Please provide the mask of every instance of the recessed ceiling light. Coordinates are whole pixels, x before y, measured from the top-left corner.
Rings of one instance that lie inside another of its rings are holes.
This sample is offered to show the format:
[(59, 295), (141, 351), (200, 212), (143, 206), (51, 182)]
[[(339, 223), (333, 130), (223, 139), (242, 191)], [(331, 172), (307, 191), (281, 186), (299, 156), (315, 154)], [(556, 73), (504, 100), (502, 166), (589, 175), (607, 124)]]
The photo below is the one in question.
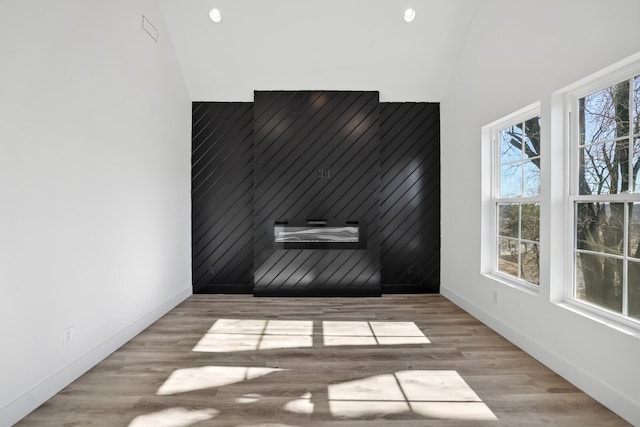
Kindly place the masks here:
[(209, 13), (210, 19), (215, 23), (217, 23), (221, 22), (222, 18), (220, 10), (216, 8), (212, 8)]
[(405, 10), (404, 17), (405, 22), (412, 22), (415, 18), (416, 13), (414, 9), (410, 8), (409, 8)]

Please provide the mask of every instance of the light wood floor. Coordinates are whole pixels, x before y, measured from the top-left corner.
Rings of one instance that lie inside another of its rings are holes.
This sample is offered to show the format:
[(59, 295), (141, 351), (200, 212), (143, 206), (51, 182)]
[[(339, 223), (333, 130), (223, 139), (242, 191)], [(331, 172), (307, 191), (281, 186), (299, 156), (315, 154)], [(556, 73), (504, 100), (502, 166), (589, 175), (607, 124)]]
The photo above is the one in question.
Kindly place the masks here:
[(280, 426), (514, 426), (555, 425), (570, 426), (627, 426), (621, 419), (441, 296), (435, 295), (403, 295), (374, 298), (317, 298), (299, 299), (255, 298), (244, 295), (194, 295), (17, 424), (21, 426)]

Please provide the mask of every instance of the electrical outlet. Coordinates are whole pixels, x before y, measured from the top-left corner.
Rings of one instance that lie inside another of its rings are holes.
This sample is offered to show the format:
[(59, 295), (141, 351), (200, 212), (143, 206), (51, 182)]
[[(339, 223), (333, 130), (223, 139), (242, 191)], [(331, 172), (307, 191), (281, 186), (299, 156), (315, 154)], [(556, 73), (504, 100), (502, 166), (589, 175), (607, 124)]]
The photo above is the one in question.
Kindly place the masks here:
[(63, 346), (66, 347), (70, 345), (74, 338), (74, 326), (66, 327), (63, 331)]
[(493, 290), (492, 293), (492, 300), (493, 304), (498, 304), (498, 292), (495, 290)]
[(210, 266), (209, 269), (209, 274), (211, 275), (215, 275), (215, 268), (214, 266)]

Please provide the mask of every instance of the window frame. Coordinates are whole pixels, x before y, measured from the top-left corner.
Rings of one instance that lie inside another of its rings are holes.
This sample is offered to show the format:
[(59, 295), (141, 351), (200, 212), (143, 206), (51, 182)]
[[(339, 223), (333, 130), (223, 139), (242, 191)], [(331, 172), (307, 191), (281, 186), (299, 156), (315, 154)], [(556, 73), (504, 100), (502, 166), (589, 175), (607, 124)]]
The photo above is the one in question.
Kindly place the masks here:
[[(628, 316), (628, 259), (637, 260), (628, 254), (629, 213), (627, 207), (629, 203), (640, 203), (640, 192), (631, 191), (612, 194), (588, 195), (579, 193), (580, 149), (591, 144), (580, 145), (579, 103), (580, 99), (625, 81), (631, 81), (629, 107), (632, 108), (633, 101), (634, 79), (640, 76), (640, 56), (636, 55), (603, 70), (572, 85), (563, 91), (566, 128), (564, 145), (568, 148), (567, 174), (568, 182), (565, 207), (566, 213), (566, 257), (565, 262), (567, 278), (563, 287), (563, 302), (570, 306), (593, 315), (602, 320), (630, 328), (636, 332), (640, 331), (640, 320)], [(623, 255), (609, 255), (610, 258), (623, 259), (623, 263), (622, 308), (620, 313), (576, 297), (577, 287), (577, 257), (579, 253), (597, 253), (577, 248), (577, 204), (586, 202), (618, 203), (624, 204), (624, 246)], [(632, 149), (634, 140), (640, 136), (640, 129), (633, 129), (633, 114), (630, 110), (630, 128), (628, 137)], [(598, 145), (610, 140), (597, 141)], [(629, 157), (633, 160), (633, 152)]]
[[(543, 143), (541, 134), (540, 152), (537, 157), (541, 162), (540, 179), (540, 189), (537, 196), (501, 197), (500, 190), (501, 181), (500, 132), (508, 128), (535, 118), (541, 121), (541, 103), (537, 101), (487, 125), (482, 128), (483, 152), (483, 180), (482, 184), (485, 204), (483, 211), (483, 230), (482, 243), (483, 247), (482, 274), (502, 283), (528, 292), (537, 295), (540, 290), (540, 284), (534, 284), (523, 279), (498, 270), (499, 211), (498, 204), (516, 203), (521, 207), (527, 204), (536, 204), (542, 207), (542, 159)], [(521, 210), (519, 216), (519, 230), (517, 240), (518, 244), (531, 241), (522, 237)], [(540, 252), (538, 270), (538, 281), (541, 282), (541, 272), (542, 256)], [(541, 232), (539, 232), (537, 244), (539, 252), (541, 249)], [(523, 165), (531, 159), (522, 158), (520, 161)], [(519, 255), (518, 265), (520, 266), (521, 255)], [(539, 212), (539, 224), (542, 216)]]

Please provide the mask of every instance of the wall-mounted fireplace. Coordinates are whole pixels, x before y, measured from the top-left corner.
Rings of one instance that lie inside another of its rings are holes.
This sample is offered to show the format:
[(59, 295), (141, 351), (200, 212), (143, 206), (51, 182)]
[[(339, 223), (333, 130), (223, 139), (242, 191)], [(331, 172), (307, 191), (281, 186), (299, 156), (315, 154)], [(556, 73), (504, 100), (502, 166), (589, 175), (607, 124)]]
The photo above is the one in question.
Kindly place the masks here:
[(358, 221), (330, 221), (323, 219), (310, 219), (305, 221), (295, 221), (277, 220), (268, 225), (274, 249), (366, 249), (367, 241), (366, 226)]

